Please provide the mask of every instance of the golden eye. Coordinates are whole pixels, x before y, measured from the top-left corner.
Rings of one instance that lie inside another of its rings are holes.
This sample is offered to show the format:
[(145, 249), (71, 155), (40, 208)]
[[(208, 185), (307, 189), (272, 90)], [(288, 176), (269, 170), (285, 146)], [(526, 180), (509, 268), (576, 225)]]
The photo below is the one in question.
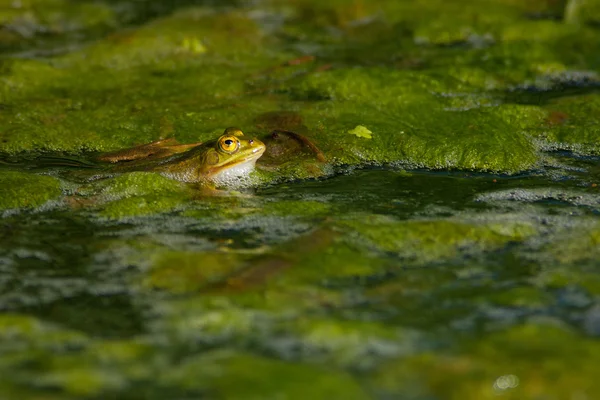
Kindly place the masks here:
[(223, 136), (219, 141), (219, 146), (222, 151), (229, 153), (233, 153), (238, 150), (239, 146), (239, 142), (236, 137), (228, 136)]

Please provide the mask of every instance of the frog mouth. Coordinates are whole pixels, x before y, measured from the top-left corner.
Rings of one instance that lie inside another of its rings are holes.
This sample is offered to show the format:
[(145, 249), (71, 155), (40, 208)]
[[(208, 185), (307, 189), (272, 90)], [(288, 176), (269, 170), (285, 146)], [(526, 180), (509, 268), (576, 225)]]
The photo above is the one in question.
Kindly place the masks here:
[(254, 149), (253, 148), (251, 153), (246, 154), (243, 158), (238, 159), (224, 165), (224, 168), (228, 168), (235, 167), (241, 164), (244, 164), (250, 162), (254, 163), (261, 157), (265, 150), (265, 147), (258, 147)]

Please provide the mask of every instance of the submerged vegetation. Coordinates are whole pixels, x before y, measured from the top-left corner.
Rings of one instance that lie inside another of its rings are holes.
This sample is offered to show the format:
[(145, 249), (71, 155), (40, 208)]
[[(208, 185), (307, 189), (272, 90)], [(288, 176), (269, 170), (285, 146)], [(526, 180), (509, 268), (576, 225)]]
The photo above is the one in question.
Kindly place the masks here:
[[(230, 399), (391, 399), (593, 399), (599, 394), (597, 357), (600, 328), (600, 219), (600, 77), (600, 3), (594, 0), (376, 1), (344, 0), (184, 1), (111, 1), (26, 0), (0, 3), (0, 393), (10, 399), (191, 398)], [(127, 172), (97, 166), (98, 155), (165, 139), (191, 144), (215, 139), (230, 125), (266, 142), (267, 149), (243, 189), (207, 194), (198, 184), (178, 182), (150, 170)], [(298, 136), (270, 134), (274, 130), (297, 132)]]

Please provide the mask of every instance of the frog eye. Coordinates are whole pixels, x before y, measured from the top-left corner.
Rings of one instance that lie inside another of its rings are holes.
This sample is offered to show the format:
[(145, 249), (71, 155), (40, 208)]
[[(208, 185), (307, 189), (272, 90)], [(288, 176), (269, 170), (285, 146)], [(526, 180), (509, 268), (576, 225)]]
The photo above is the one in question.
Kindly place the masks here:
[(227, 153), (233, 153), (239, 149), (239, 142), (236, 137), (230, 136), (223, 136), (219, 141), (219, 146), (221, 150)]

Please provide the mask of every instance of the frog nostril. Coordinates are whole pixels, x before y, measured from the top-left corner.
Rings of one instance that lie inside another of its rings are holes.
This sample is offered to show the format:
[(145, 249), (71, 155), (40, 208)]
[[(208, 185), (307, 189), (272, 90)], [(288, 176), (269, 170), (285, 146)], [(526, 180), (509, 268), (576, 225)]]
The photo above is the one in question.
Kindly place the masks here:
[(253, 139), (250, 139), (249, 142), (249, 144), (253, 144), (254, 143)]

